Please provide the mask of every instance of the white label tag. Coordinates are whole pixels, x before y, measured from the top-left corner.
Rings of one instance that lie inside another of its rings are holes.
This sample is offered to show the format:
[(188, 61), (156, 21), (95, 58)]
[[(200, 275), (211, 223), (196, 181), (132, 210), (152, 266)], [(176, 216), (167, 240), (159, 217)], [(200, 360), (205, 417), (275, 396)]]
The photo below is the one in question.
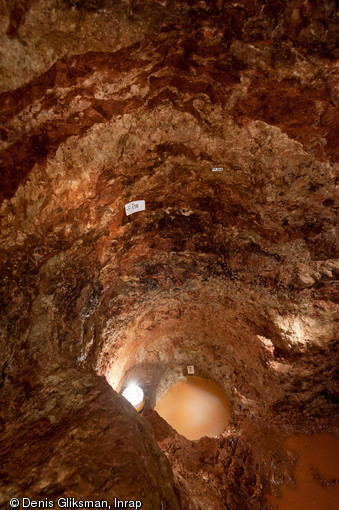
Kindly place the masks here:
[(194, 366), (192, 365), (188, 366), (187, 367), (187, 372), (189, 375), (193, 375), (195, 373), (194, 368)]
[(137, 212), (145, 210), (145, 200), (137, 200), (139, 201), (134, 201), (129, 203), (125, 205), (125, 209), (126, 213), (127, 216), (136, 212)]
[(213, 173), (214, 172), (218, 172), (223, 171), (223, 167), (214, 167), (216, 168), (212, 168)]

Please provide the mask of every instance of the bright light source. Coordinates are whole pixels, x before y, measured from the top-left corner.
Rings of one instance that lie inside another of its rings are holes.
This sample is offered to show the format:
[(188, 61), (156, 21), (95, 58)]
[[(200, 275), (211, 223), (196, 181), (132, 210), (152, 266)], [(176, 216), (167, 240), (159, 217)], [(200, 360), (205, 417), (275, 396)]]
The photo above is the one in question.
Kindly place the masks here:
[(143, 398), (143, 391), (140, 387), (133, 383), (132, 383), (123, 391), (122, 395), (134, 406), (140, 402)]
[(140, 415), (141, 414), (142, 414), (144, 410), (145, 404), (145, 399), (143, 390), (138, 386), (134, 383), (130, 383), (127, 387), (123, 392), (122, 394), (124, 398), (130, 402)]

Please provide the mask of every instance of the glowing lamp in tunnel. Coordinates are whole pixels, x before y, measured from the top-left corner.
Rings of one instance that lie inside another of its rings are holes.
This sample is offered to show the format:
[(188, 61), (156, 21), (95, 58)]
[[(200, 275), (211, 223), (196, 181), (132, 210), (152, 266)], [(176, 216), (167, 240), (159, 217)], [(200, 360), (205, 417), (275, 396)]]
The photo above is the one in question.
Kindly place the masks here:
[(123, 392), (122, 394), (124, 398), (129, 401), (140, 415), (142, 415), (144, 411), (145, 405), (145, 398), (143, 390), (140, 387), (133, 383), (132, 383), (127, 386), (127, 387)]

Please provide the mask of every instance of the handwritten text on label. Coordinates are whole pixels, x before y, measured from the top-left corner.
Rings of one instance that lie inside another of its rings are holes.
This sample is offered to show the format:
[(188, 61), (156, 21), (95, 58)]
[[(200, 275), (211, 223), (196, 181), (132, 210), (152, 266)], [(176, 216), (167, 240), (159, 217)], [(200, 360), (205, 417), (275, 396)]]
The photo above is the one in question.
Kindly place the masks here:
[(139, 201), (134, 201), (129, 203), (125, 205), (125, 209), (126, 213), (127, 216), (136, 212), (137, 212), (145, 210), (145, 200), (137, 200)]

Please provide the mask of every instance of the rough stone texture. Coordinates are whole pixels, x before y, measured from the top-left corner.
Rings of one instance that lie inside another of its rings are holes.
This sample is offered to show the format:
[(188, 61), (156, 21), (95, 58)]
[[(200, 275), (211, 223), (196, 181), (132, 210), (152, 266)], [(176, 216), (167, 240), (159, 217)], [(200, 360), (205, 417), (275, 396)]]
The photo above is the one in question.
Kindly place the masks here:
[[(3, 506), (14, 493), (38, 496), (66, 494), (105, 499), (104, 495), (143, 499), (148, 509), (169, 508), (239, 509), (260, 508), (263, 487), (270, 482), (273, 488), (290, 476), (294, 461), (279, 449), (282, 435), (323, 430), (335, 433), (338, 294), (338, 233), (337, 229), (338, 121), (337, 15), (334, 1), (184, 1), (32, 0), (1, 3), (1, 199), (1, 314), (0, 387), (3, 471), (1, 493)], [(182, 373), (187, 363), (196, 365), (197, 375), (208, 376), (225, 388), (233, 407), (232, 425), (221, 438), (191, 443), (172, 432), (150, 409), (147, 417), (172, 467), (174, 479), (163, 453), (156, 447), (151, 429), (98, 375), (104, 375), (116, 391), (133, 377), (144, 387), (150, 405)], [(138, 198), (146, 200), (146, 211), (126, 217), (123, 205)], [(32, 464), (28, 451), (40, 452)], [(70, 462), (76, 447), (77, 461)]]
[(112, 392), (106, 381), (92, 373), (83, 373), (73, 369), (63, 370), (52, 364), (43, 384), (38, 384), (29, 381), (27, 376), (16, 382), (17, 395), (10, 395), (14, 402), (21, 401), (20, 409), (10, 412), (5, 418), (15, 420), (15, 426), (2, 428), (0, 447), (5, 459), (1, 468), (2, 487), (0, 502), (6, 508), (11, 497), (28, 497), (34, 500), (49, 498), (56, 502), (59, 497), (73, 497), (77, 499), (107, 500), (112, 504), (115, 496), (121, 500), (142, 500), (145, 508), (161, 508), (161, 501), (166, 508), (177, 508), (177, 500), (173, 492), (171, 470), (167, 460), (161, 453), (151, 433), (124, 398)]

